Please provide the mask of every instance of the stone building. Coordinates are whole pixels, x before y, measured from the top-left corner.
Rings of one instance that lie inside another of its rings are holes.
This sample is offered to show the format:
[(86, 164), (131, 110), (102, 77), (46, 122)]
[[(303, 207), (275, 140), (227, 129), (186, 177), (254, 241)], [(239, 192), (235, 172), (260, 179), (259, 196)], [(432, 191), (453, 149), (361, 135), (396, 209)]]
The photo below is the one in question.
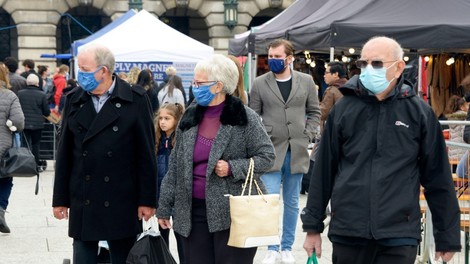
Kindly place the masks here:
[[(226, 53), (228, 46), (228, 40), (234, 35), (245, 31), (252, 26), (259, 25), (278, 14), (296, 0), (124, 0), (0, 0), (0, 61), (9, 56), (17, 57), (21, 61), (28, 59), (36, 60), (36, 65), (43, 64), (53, 67), (57, 64), (64, 63), (53, 59), (41, 58), (40, 54), (53, 54), (70, 53), (70, 46), (73, 41), (89, 36), (123, 14), (131, 8), (142, 8), (154, 14), (166, 23), (191, 37), (211, 46), (219, 53)], [(224, 13), (228, 4), (235, 4), (238, 12), (237, 21), (234, 25), (227, 25)], [(148, 27), (147, 34), (159, 34)], [(122, 41), (126, 41), (124, 35)], [(161, 41), (165, 41), (164, 36)]]

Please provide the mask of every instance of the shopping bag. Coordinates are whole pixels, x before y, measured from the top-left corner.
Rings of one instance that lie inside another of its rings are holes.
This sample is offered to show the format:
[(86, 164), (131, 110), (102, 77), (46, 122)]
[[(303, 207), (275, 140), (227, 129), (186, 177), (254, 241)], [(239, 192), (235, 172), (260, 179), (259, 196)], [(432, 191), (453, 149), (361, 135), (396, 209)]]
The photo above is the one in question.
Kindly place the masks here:
[(13, 143), (11, 148), (5, 151), (3, 155), (0, 160), (0, 178), (11, 177), (30, 177), (38, 175), (37, 166), (34, 156), (30, 150), (27, 140), (23, 139), (28, 147), (21, 147), (18, 141), (20, 140), (15, 140), (15, 135), (13, 135)]
[(308, 258), (307, 263), (308, 264), (318, 264), (318, 263), (315, 252), (313, 252), (311, 256)]
[[(263, 194), (257, 183), (253, 178), (254, 161), (251, 158), (248, 171), (241, 195), (242, 196), (230, 196), (229, 200), (231, 221), (228, 245), (233, 247), (246, 248), (280, 244), (279, 233), (279, 217), (280, 213), (279, 194)], [(258, 195), (251, 195), (253, 181), (257, 189)], [(248, 195), (244, 195), (247, 187), (248, 185)]]
[[(126, 263), (129, 264), (176, 264), (176, 262), (172, 256), (165, 242), (161, 236), (158, 230), (158, 223), (157, 225), (155, 217), (151, 217), (148, 222), (143, 220), (143, 233), (139, 237), (131, 249), (127, 258)], [(151, 227), (147, 227), (149, 223)]]

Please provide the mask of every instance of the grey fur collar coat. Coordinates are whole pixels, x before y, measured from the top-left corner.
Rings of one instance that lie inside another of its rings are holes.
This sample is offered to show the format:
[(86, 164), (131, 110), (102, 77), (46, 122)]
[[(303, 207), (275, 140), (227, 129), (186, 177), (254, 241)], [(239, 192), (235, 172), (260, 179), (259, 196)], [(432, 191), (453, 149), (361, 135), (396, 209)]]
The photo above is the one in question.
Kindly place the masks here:
[[(225, 194), (240, 195), (248, 168), (250, 158), (254, 158), (254, 165), (255, 178), (261, 186), (260, 176), (273, 166), (275, 158), (274, 148), (261, 122), (260, 118), (254, 111), (247, 107), (237, 98), (227, 95), (220, 119), (221, 125), (212, 146), (208, 162), (208, 167), (206, 175), (206, 195), (207, 219), (210, 233), (229, 229), (230, 225), (229, 199)], [(157, 213), (157, 218), (168, 219), (172, 216), (174, 231), (186, 237), (191, 233), (191, 220), (193, 173), (193, 151), (198, 131), (198, 124), (202, 120), (206, 107), (197, 105), (189, 107), (182, 118), (176, 132), (176, 143), (170, 157), (169, 170), (163, 180)], [(228, 161), (233, 175), (226, 177), (220, 177), (215, 174), (214, 168), (218, 160)]]

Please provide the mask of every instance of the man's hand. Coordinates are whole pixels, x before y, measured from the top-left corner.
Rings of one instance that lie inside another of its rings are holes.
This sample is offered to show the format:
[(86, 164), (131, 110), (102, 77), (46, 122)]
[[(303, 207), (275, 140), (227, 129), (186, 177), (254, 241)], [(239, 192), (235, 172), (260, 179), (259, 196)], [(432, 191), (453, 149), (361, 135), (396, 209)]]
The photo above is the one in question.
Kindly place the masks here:
[(303, 246), (306, 251), (308, 256), (310, 257), (311, 256), (314, 251), (319, 259), (321, 256), (321, 243), (322, 245), (321, 237), (320, 233), (318, 233), (308, 232)]
[(139, 220), (142, 220), (142, 218), (146, 221), (148, 221), (150, 217), (152, 217), (155, 213), (156, 209), (151, 207), (141, 206), (139, 206), (138, 209), (138, 214)]
[(170, 229), (172, 226), (169, 219), (163, 219), (159, 218), (158, 221), (159, 224), (162, 229)]
[(68, 219), (68, 208), (66, 207), (61, 206), (59, 207), (53, 207), (53, 214), (55, 218), (60, 220), (63, 219)]
[(437, 251), (435, 255), (435, 260), (438, 261), (442, 256), (442, 261), (445, 262), (450, 262), (450, 260), (454, 257), (452, 256), (456, 253), (454, 252), (443, 252)]

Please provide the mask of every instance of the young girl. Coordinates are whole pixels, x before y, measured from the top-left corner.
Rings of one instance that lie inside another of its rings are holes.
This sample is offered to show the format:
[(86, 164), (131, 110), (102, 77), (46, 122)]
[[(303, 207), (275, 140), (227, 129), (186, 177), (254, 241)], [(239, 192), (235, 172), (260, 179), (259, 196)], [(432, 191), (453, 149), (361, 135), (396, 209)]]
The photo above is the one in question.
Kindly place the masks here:
[[(159, 109), (155, 118), (156, 143), (157, 159), (158, 182), (157, 189), (157, 202), (160, 191), (160, 187), (163, 179), (168, 170), (169, 159), (171, 151), (175, 143), (175, 131), (178, 123), (184, 112), (184, 105), (177, 103), (164, 103)], [(180, 263), (184, 263), (183, 244), (180, 235), (174, 233), (177, 243), (178, 252)], [(169, 247), (169, 229), (163, 229), (159, 227), (161, 235)]]

